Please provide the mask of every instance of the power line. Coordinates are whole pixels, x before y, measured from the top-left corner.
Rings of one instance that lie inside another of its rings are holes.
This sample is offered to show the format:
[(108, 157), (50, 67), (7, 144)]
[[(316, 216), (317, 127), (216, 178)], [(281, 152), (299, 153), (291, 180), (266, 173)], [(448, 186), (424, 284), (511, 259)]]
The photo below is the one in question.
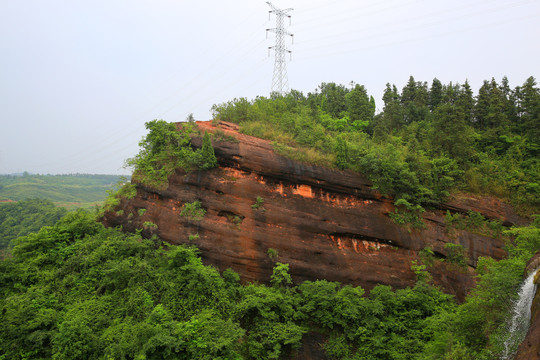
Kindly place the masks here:
[[(530, 0), (523, 0), (512, 3), (486, 9), (482, 9), (477, 11), (466, 14), (457, 14), (457, 16), (434, 20), (399, 29), (394, 29), (369, 35), (365, 35), (359, 38), (345, 40), (343, 41), (328, 43), (324, 45), (318, 44), (314, 47), (303, 48), (299, 50), (300, 53), (304, 53), (313, 50), (319, 50), (323, 48), (334, 48), (340, 45), (357, 44), (372, 39), (377, 39), (386, 37), (390, 37), (394, 38), (395, 35), (411, 31), (424, 29), (435, 26), (439, 26), (443, 24), (457, 21), (461, 21), (465, 19), (500, 11), (513, 7), (521, 6), (530, 3)], [(363, 45), (362, 49), (364, 50), (370, 48), (377, 48), (382, 47), (380, 43), (370, 46)], [(361, 33), (369, 34), (371, 29), (370, 27), (362, 29)], [(406, 39), (402, 40), (395, 40), (390, 44), (408, 41), (411, 39)], [(336, 34), (325, 37), (325, 40), (335, 36), (340, 36), (345, 34)], [(341, 52), (342, 53), (347, 53), (354, 52), (349, 49)], [(506, 23), (506, 21), (492, 24), (489, 26)], [(407, 20), (395, 24), (403, 24), (411, 21)], [(300, 43), (304, 44), (314, 40), (308, 40)], [(433, 33), (428, 36), (433, 38)], [(429, 14), (434, 16), (435, 13)], [(320, 37), (316, 40), (320, 41)], [(424, 35), (422, 39), (426, 38)]]
[[(473, 30), (479, 30), (492, 27), (500, 26), (519, 21), (522, 21), (534, 18), (539, 17), (540, 13), (535, 13), (501, 22), (501, 21), (467, 27), (456, 30), (455, 29), (446, 32), (435, 34), (430, 34), (425, 36), (405, 39), (394, 40), (390, 42), (382, 43), (355, 48), (351, 48), (347, 50), (332, 52), (326, 52), (316, 56), (306, 56), (301, 59), (304, 61), (311, 61), (315, 59), (320, 58), (356, 53), (363, 51), (392, 46), (407, 43), (422, 41), (445, 36), (451, 36), (457, 33), (466, 32)], [(351, 43), (356, 43), (356, 41), (351, 41)]]

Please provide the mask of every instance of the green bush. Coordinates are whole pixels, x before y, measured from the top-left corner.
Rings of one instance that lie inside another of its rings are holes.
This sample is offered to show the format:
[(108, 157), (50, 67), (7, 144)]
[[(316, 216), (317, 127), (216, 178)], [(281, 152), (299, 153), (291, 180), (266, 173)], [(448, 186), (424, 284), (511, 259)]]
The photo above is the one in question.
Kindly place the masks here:
[(455, 264), (461, 267), (466, 267), (468, 262), (466, 251), (461, 244), (446, 243), (444, 247), (447, 253), (446, 258), (450, 263)]
[(143, 223), (143, 227), (146, 229), (157, 229), (158, 226), (154, 223), (150, 221), (146, 221)]
[(185, 217), (189, 223), (190, 222), (192, 221), (197, 222), (202, 221), (206, 213), (206, 211), (202, 206), (201, 202), (197, 200), (190, 203), (186, 203), (184, 204), (180, 213), (180, 216)]
[(256, 210), (259, 209), (264, 210), (263, 205), (264, 203), (264, 199), (262, 197), (258, 196), (257, 197), (254, 204), (251, 205), (252, 208)]
[(218, 165), (208, 133), (203, 136), (203, 145), (201, 149), (194, 150), (190, 142), (190, 135), (196, 132), (194, 123), (184, 123), (179, 130), (173, 123), (168, 123), (162, 120), (153, 120), (145, 124), (149, 132), (139, 144), (141, 148), (139, 154), (126, 161), (126, 166), (134, 167), (132, 178), (135, 182), (158, 189), (165, 189), (168, 185), (168, 177), (178, 169), (182, 169), (186, 171), (192, 171), (197, 169), (208, 170)]
[(394, 212), (389, 213), (390, 218), (396, 223), (400, 225), (406, 225), (410, 226), (415, 229), (420, 229), (427, 228), (422, 218), (422, 213), (426, 211), (419, 205), (414, 205), (410, 203), (404, 199), (398, 199), (395, 203), (396, 208)]

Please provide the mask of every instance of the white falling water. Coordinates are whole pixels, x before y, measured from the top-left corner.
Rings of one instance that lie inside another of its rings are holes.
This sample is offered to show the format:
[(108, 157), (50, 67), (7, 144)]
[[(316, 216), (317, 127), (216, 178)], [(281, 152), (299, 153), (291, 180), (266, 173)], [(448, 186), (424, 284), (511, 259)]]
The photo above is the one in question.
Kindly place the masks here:
[(524, 281), (520, 289), (519, 298), (514, 304), (512, 311), (512, 317), (508, 327), (508, 333), (504, 342), (504, 350), (500, 360), (508, 360), (513, 359), (518, 347), (524, 339), (529, 328), (531, 315), (531, 307), (536, 291), (536, 285), (533, 280), (536, 273), (537, 270), (531, 272), (527, 278)]

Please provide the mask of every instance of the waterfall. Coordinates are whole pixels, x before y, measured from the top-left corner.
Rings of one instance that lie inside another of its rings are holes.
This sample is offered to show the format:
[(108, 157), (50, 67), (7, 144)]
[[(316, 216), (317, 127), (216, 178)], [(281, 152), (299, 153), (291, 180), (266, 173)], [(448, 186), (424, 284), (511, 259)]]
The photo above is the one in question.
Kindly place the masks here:
[(524, 281), (520, 289), (518, 300), (514, 302), (512, 312), (512, 317), (508, 324), (508, 332), (504, 344), (504, 350), (500, 360), (508, 360), (513, 359), (518, 347), (524, 339), (529, 328), (531, 316), (531, 307), (536, 291), (536, 284), (534, 284), (534, 278), (537, 270), (531, 272)]

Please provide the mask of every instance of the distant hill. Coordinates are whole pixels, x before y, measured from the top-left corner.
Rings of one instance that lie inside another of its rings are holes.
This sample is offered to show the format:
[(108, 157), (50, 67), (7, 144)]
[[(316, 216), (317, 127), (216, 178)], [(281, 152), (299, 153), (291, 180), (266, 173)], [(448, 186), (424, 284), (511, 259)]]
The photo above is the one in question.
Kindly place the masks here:
[(120, 181), (125, 177), (117, 175), (93, 175), (85, 174), (63, 175), (31, 175), (26, 172), (23, 176), (13, 175), (0, 175), (0, 202), (18, 201), (31, 198), (38, 198), (50, 200), (58, 206), (64, 206), (68, 208), (87, 207), (91, 207), (103, 201), (107, 195), (107, 191)]
[(54, 203), (49, 200), (37, 199), (28, 199), (15, 202), (0, 203), (0, 258), (2, 258), (2, 254), (1, 250), (7, 248), (11, 240), (33, 233), (37, 233), (43, 226), (52, 226), (67, 213), (67, 209), (60, 207), (56, 207)]

